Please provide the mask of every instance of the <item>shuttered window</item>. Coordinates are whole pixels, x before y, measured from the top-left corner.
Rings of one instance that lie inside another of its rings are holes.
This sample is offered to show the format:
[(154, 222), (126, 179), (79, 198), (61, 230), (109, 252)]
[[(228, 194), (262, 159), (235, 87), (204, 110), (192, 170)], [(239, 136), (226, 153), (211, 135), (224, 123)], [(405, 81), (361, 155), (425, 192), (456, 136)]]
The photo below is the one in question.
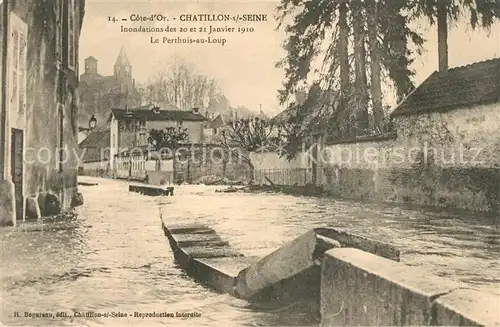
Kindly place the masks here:
[(11, 46), (10, 48), (9, 67), (10, 97), (10, 112), (20, 116), (25, 114), (26, 108), (26, 85), (27, 35), (27, 25), (18, 17), (15, 14), (11, 13), (10, 23), (11, 39), (9, 42)]
[(68, 45), (67, 44), (68, 54), (68, 67), (73, 70), (77, 71), (77, 50), (78, 46), (77, 45), (78, 39), (77, 35), (78, 31), (78, 0), (68, 0), (68, 14), (67, 31), (68, 35), (67, 39)]
[(58, 62), (63, 62), (63, 26), (64, 26), (63, 22), (64, 18), (63, 11), (63, 0), (56, 0), (57, 23), (56, 26), (56, 57)]

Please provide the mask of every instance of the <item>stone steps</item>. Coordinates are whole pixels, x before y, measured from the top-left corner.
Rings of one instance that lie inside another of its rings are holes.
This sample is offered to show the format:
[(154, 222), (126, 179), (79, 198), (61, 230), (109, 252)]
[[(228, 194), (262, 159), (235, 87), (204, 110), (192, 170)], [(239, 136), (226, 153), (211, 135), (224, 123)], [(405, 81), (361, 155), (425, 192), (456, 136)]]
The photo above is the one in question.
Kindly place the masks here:
[(230, 247), (229, 242), (222, 240), (218, 234), (212, 229), (206, 226), (197, 224), (186, 224), (182, 225), (174, 224), (169, 225), (162, 221), (162, 228), (173, 252), (176, 261), (187, 274), (202, 283), (219, 292), (229, 294), (236, 296), (234, 287), (238, 273), (244, 268), (255, 262), (257, 258), (246, 257), (241, 253)]
[(263, 258), (245, 257), (220, 238), (212, 228), (198, 224), (168, 225), (162, 219), (162, 227), (173, 251), (175, 259), (187, 274), (203, 284), (217, 291), (247, 300), (257, 307), (272, 308), (284, 308), (298, 302), (307, 303), (310, 313), (322, 321), (321, 326), (346, 325), (448, 325), (499, 326), (498, 311), (500, 300), (499, 295), (487, 294), (464, 288), (464, 286), (399, 263), (400, 253), (398, 249), (388, 244), (332, 228), (316, 228), (294, 239)]

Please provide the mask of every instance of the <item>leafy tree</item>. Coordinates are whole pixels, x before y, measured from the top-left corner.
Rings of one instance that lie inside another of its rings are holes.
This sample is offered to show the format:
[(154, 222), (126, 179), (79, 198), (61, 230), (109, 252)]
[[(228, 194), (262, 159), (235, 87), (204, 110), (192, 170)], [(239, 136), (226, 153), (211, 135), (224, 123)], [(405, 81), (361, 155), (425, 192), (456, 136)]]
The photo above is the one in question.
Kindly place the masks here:
[(161, 130), (155, 129), (150, 130), (149, 144), (157, 151), (164, 150), (168, 149), (174, 151), (179, 145), (179, 144), (188, 140), (189, 136), (187, 128), (184, 128), (178, 125), (178, 128), (170, 127)]
[[(159, 170), (159, 161), (163, 155), (168, 154), (172, 155), (173, 162), (173, 166), (176, 167), (176, 151), (181, 143), (187, 141), (189, 137), (187, 128), (183, 128), (182, 126), (178, 126), (177, 128), (173, 127), (167, 127), (161, 130), (155, 129), (150, 130), (149, 135), (148, 141), (150, 145), (154, 151), (160, 151), (160, 156), (156, 158), (156, 170)], [(177, 178), (174, 176), (174, 180)]]
[(437, 25), (438, 35), (438, 44), (439, 70), (448, 70), (448, 27), (450, 23), (455, 22), (462, 16), (467, 15), (470, 17), (470, 26), (474, 29), (478, 26), (488, 29), (492, 26), (496, 19), (500, 18), (500, 5), (498, 0), (407, 0), (412, 14), (414, 18), (426, 17), (432, 25)]
[[(305, 116), (300, 112), (304, 110), (309, 114), (318, 117), (318, 121), (310, 120), (311, 125), (326, 122), (335, 130), (366, 129), (368, 118), (367, 112), (371, 102), (376, 128), (382, 128), (384, 120), (381, 81), (384, 75), (388, 76), (390, 82), (394, 83), (398, 96), (405, 96), (415, 87), (411, 80), (413, 73), (410, 67), (414, 53), (410, 50), (412, 42), (419, 49), (424, 41), (420, 35), (409, 28), (409, 21), (404, 12), (408, 10), (407, 1), (344, 0), (330, 1), (306, 0), (282, 0), (277, 9), (280, 29), (283, 25), (288, 37), (284, 45), (288, 55), (277, 64), (285, 69), (285, 81), (279, 95), (281, 103), (285, 103), (298, 86), (315, 74), (317, 84), (325, 93), (321, 103), (312, 108), (299, 105), (294, 112), (300, 116)], [(316, 59), (322, 61), (322, 69), (315, 71), (311, 68)], [(324, 115), (312, 114), (316, 111), (321, 111)], [(331, 44), (324, 50), (324, 43)], [(325, 106), (333, 108), (325, 110)], [(368, 85), (368, 75), (371, 81)]]

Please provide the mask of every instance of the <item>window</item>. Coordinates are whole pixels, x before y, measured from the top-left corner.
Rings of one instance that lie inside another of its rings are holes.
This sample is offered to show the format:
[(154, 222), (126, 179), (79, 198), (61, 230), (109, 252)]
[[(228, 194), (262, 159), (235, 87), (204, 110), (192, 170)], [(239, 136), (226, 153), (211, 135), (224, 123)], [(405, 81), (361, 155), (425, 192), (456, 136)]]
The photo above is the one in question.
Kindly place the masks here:
[(78, 39), (76, 35), (78, 32), (78, 0), (68, 0), (67, 31), (68, 35), (67, 39), (68, 45), (67, 47), (68, 51), (68, 67), (76, 71), (77, 63), (77, 59), (76, 61), (77, 55), (76, 53), (77, 49), (77, 41)]
[(58, 62), (62, 62), (63, 60), (62, 54), (63, 52), (63, 18), (64, 20), (63, 11), (63, 6), (62, 1), (64, 0), (57, 0), (56, 5), (57, 14), (56, 35), (56, 58)]
[(17, 115), (24, 116), (26, 109), (26, 82), (27, 36), (27, 25), (18, 17), (15, 14), (11, 13), (11, 39), (9, 43), (11, 44), (9, 66), (10, 91), (9, 97), (10, 101), (9, 107), (11, 112)]
[(58, 129), (57, 127), (58, 133), (58, 143), (57, 147), (58, 151), (58, 168), (59, 172), (63, 172), (63, 161), (65, 160), (64, 155), (64, 105), (59, 103), (58, 106)]
[(140, 130), (139, 133), (138, 144), (139, 146), (143, 146), (148, 144), (147, 139), (147, 134), (145, 130)]

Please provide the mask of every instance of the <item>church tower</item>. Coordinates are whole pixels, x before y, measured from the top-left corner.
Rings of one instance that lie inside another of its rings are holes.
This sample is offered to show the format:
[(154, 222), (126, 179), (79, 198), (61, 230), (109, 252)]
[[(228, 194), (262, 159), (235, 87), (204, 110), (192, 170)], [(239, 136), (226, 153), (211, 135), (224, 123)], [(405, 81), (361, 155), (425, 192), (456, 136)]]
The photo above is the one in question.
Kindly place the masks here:
[(127, 55), (123, 46), (122, 46), (114, 67), (114, 76), (132, 80), (132, 68), (129, 62)]
[(85, 74), (96, 75), (97, 75), (97, 66), (98, 60), (92, 56), (89, 57), (84, 60), (85, 64)]

